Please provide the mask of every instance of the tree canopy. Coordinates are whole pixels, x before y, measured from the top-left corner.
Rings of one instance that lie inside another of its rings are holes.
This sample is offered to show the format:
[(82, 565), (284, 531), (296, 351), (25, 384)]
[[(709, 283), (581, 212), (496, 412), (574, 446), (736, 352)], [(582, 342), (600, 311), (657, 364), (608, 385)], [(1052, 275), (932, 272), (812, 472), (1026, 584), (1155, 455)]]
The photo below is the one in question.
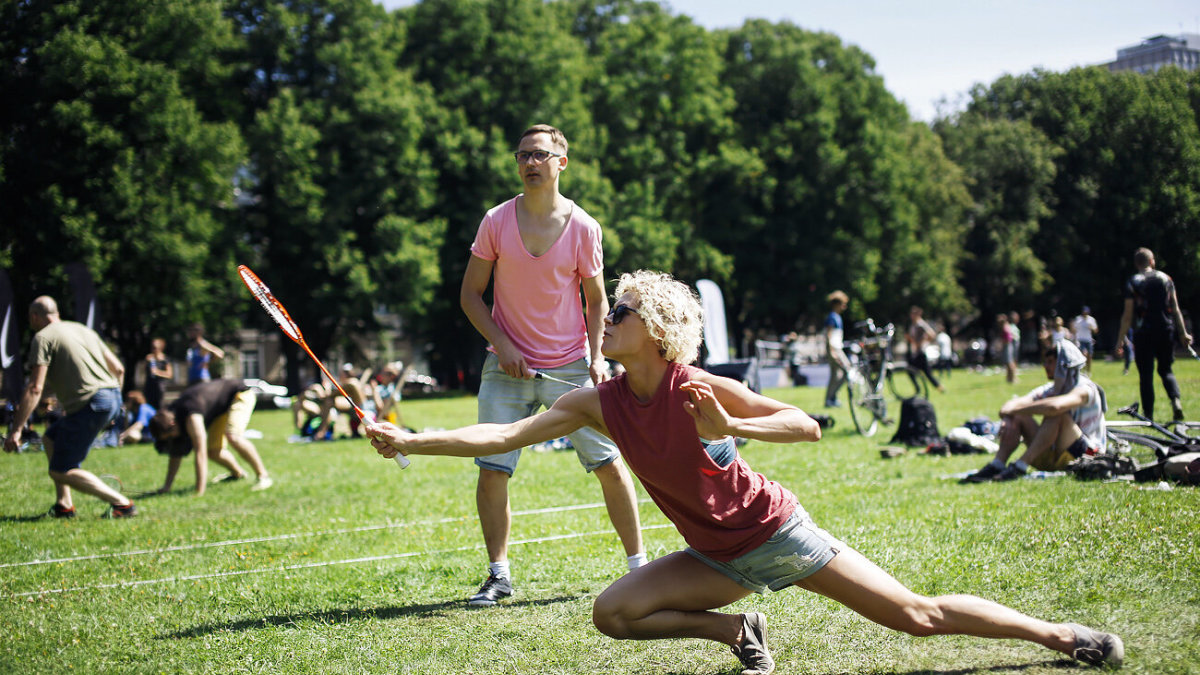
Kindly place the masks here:
[(378, 329), (380, 311), (397, 315), (425, 344), (436, 376), (453, 381), (477, 373), (482, 342), (458, 308), (458, 288), (483, 211), (521, 190), (510, 153), (522, 129), (547, 122), (566, 132), (572, 153), (562, 190), (604, 226), (607, 279), (640, 267), (667, 270), (688, 283), (708, 277), (724, 286), (732, 331), (778, 333), (815, 327), (834, 288), (851, 294), (850, 319), (900, 320), (912, 303), (934, 318), (987, 318), (1010, 308), (1073, 314), (1084, 303), (1111, 324), (1134, 248), (1149, 245), (1176, 280), (1186, 312), (1193, 313), (1200, 294), (1200, 74), (1168, 68), (1151, 75), (1114, 74), (1097, 67), (1006, 76), (973, 90), (968, 108), (927, 125), (915, 121), (887, 89), (869, 54), (831, 34), (755, 19), (733, 29), (709, 31), (661, 3), (642, 0), (427, 0), (390, 12), (366, 0), (148, 0), (25, 0), (0, 5), (0, 237), (0, 264), (9, 271), (19, 303), (43, 292), (66, 297), (66, 264), (83, 261), (92, 272), (106, 309), (104, 331), (128, 360), (144, 353), (151, 335), (176, 335), (197, 319), (218, 336), (242, 325), (268, 325), (249, 304), (232, 271), (240, 261), (257, 268), (295, 315), (319, 355)]

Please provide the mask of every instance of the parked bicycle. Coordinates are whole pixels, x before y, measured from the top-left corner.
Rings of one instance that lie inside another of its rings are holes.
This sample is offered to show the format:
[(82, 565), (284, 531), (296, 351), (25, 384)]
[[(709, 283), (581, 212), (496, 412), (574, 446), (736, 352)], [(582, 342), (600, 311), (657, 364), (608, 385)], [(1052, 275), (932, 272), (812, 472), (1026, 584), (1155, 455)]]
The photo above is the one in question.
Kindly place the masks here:
[(878, 328), (871, 319), (854, 324), (864, 335), (847, 343), (845, 349), (851, 367), (848, 373), (846, 386), (851, 417), (859, 434), (869, 437), (876, 433), (881, 422), (886, 425), (892, 422), (887, 413), (887, 402), (883, 393), (885, 382), (892, 395), (901, 400), (917, 396), (928, 397), (928, 383), (920, 372), (904, 363), (894, 363), (891, 345), (896, 330), (892, 323)]

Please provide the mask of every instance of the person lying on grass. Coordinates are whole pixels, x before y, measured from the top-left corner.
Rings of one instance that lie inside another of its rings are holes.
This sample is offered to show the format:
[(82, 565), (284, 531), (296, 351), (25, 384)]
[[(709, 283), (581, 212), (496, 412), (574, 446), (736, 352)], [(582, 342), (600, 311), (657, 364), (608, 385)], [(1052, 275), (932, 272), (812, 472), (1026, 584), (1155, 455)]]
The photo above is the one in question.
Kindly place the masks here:
[(455, 430), (410, 434), (390, 424), (373, 424), (365, 431), (379, 454), (390, 459), (398, 453), (472, 457), (513, 449), (559, 437), (586, 424), (611, 437), (660, 510), (671, 520), (689, 546), (623, 576), (599, 595), (593, 606), (593, 622), (602, 633), (617, 639), (701, 638), (727, 644), (744, 665), (743, 675), (770, 673), (775, 667), (767, 645), (766, 620), (762, 613), (728, 614), (715, 611), (755, 592), (776, 591), (793, 585), (830, 597), (876, 623), (914, 635), (961, 634), (1032, 641), (1090, 664), (1121, 664), (1124, 647), (1119, 637), (1074, 624), (1047, 623), (985, 599), (966, 595), (920, 596), (851, 548), (815, 525), (791, 491), (753, 471), (735, 449), (734, 436), (776, 443), (818, 441), (821, 434), (818, 424), (802, 410), (756, 393), (735, 381), (686, 365), (696, 358), (701, 339), (702, 310), (691, 289), (665, 274), (642, 271), (621, 276), (603, 334), (603, 353), (624, 366), (624, 374), (593, 388), (568, 392), (546, 412), (509, 424), (479, 424)]

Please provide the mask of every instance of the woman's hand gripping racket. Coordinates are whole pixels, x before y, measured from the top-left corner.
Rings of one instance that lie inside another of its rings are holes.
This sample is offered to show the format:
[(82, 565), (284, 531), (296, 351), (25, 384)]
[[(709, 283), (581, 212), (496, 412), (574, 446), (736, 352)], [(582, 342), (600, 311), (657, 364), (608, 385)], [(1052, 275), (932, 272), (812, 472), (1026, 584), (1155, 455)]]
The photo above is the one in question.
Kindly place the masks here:
[[(244, 265), (240, 265), (237, 270), (243, 282), (284, 333), (304, 350), (351, 406), (360, 421), (373, 423), (374, 419), (364, 413), (329, 372), (322, 362), (312, 351), (306, 343), (298, 326), (281, 303), (274, 297), (270, 290), (252, 270)], [(403, 454), (397, 454), (394, 459), (403, 470), (411, 463)]]

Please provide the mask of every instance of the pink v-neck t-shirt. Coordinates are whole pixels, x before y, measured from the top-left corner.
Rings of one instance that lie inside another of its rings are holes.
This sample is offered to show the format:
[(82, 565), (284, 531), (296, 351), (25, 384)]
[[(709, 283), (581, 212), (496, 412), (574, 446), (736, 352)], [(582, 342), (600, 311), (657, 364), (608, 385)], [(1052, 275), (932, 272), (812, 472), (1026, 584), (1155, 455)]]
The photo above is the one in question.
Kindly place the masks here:
[(569, 221), (555, 243), (542, 256), (533, 256), (526, 248), (520, 234), (516, 211), (516, 197), (488, 210), (480, 225), (470, 251), (476, 257), (493, 262), (493, 319), (515, 344), (532, 368), (537, 369), (560, 367), (587, 356), (588, 342), (580, 286), (582, 279), (595, 277), (603, 271), (602, 235), (600, 224), (573, 202)]

